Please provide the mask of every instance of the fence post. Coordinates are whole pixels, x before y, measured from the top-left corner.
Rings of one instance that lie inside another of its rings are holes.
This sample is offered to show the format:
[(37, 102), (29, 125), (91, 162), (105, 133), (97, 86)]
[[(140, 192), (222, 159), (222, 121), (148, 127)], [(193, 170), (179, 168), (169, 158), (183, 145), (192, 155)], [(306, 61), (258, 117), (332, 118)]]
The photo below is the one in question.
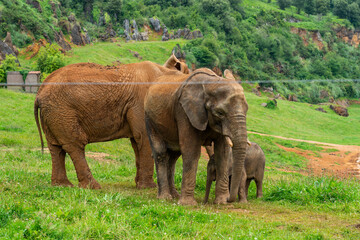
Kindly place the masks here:
[[(7, 89), (15, 91), (22, 91), (24, 90), (23, 87), (24, 84), (23, 77), (20, 73), (21, 72), (14, 71), (11, 71), (7, 72)], [(10, 86), (13, 85), (15, 86)]]
[(32, 71), (30, 72), (29, 72), (25, 80), (25, 88), (25, 92), (30, 93), (35, 93), (37, 92), (39, 87), (37, 86), (26, 86), (27, 85), (36, 84), (40, 83), (40, 71)]

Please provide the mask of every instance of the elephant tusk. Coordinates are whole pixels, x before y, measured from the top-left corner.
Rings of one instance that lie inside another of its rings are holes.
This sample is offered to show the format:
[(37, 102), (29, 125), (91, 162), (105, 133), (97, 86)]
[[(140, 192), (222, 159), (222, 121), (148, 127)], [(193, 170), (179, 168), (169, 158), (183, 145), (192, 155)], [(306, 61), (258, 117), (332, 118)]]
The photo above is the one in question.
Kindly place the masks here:
[(250, 147), (251, 145), (251, 143), (249, 139), (247, 139), (247, 143)]
[(229, 146), (232, 147), (233, 147), (233, 143), (231, 139), (229, 138), (231, 137), (225, 136), (226, 141)]

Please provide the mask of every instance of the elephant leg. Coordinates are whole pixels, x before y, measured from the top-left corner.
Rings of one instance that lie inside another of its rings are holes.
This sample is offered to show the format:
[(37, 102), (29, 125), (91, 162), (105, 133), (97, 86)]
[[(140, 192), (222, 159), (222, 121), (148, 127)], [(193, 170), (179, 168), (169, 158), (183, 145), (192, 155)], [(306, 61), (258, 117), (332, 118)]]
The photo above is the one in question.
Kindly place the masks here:
[(54, 186), (68, 186), (73, 187), (73, 185), (68, 179), (66, 174), (65, 161), (65, 157), (66, 153), (62, 148), (61, 146), (51, 145), (53, 144), (48, 143), (48, 147), (50, 151), (52, 159), (52, 171), (51, 184)]
[(168, 177), (169, 161), (170, 156), (166, 146), (162, 139), (156, 132), (147, 118), (145, 118), (146, 126), (150, 144), (152, 149), (152, 155), (155, 161), (156, 170), (157, 176), (158, 194), (158, 198), (163, 199), (172, 199), (172, 196), (171, 196)]
[(179, 198), (180, 196), (175, 187), (175, 181), (174, 183), (175, 175), (175, 168), (177, 160), (181, 154), (182, 153), (178, 152), (169, 151), (170, 153), (168, 172), (168, 181), (169, 185), (170, 193), (173, 198)]
[(196, 175), (198, 163), (200, 157), (201, 149), (201, 144), (194, 144), (194, 142), (189, 142), (180, 147), (181, 149), (183, 161), (182, 186), (181, 191), (181, 195), (179, 200), (179, 204), (184, 205), (196, 205), (197, 203), (194, 197), (194, 191), (196, 183)]
[(131, 140), (132, 146), (134, 150), (136, 158), (136, 166), (137, 170), (135, 180), (137, 188), (150, 188), (157, 187), (153, 180), (154, 166), (154, 160), (151, 156), (152, 153), (151, 148), (144, 123), (144, 122), (139, 120), (139, 115), (144, 115), (144, 110), (131, 109), (128, 113), (127, 120), (130, 126), (132, 133), (133, 137)]
[(77, 176), (79, 183), (79, 187), (83, 188), (100, 189), (101, 187), (100, 185), (94, 178), (86, 161), (85, 156), (84, 146), (76, 146), (76, 144), (66, 144), (62, 146), (65, 151), (69, 154), (72, 160), (76, 170)]
[(150, 146), (147, 146), (146, 149), (142, 149), (142, 151), (139, 150), (139, 145), (134, 138), (131, 138), (131, 143), (135, 153), (136, 165), (136, 170), (137, 168), (135, 180), (136, 186), (138, 188), (152, 188), (156, 187), (156, 185), (153, 180), (153, 176), (154, 166), (153, 160), (151, 156), (151, 150)]
[(257, 190), (256, 198), (257, 196), (257, 198), (261, 198), (263, 196), (262, 189), (262, 179), (255, 179)]
[[(245, 188), (245, 193), (247, 199), (248, 196), (248, 192), (251, 181), (251, 179), (247, 179), (246, 181)], [(239, 198), (240, 200), (240, 196), (239, 194)]]

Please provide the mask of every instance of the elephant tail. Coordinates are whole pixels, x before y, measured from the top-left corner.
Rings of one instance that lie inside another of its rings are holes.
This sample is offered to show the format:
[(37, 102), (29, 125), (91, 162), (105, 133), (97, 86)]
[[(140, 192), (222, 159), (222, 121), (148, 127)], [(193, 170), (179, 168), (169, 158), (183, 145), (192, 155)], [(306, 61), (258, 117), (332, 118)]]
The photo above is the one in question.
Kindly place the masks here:
[(39, 104), (37, 97), (35, 100), (34, 107), (34, 115), (37, 126), (38, 131), (40, 136), (41, 144), (41, 151), (43, 155), (44, 152), (44, 144), (42, 135), (41, 128), (39, 120), (39, 112), (38, 114)]

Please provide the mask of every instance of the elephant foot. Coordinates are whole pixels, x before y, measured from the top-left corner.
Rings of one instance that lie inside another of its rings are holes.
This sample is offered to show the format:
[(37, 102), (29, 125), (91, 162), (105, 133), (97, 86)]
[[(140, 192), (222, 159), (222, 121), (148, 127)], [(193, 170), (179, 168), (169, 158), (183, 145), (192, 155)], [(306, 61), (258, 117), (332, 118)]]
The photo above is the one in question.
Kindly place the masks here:
[(197, 205), (197, 203), (195, 199), (193, 198), (195, 197), (190, 196), (192, 197), (180, 197), (179, 202), (178, 200), (178, 204), (183, 205)]
[(176, 199), (180, 198), (180, 195), (176, 189), (174, 188), (175, 189), (171, 189), (170, 191), (172, 198)]
[(68, 179), (64, 179), (58, 180), (55, 179), (51, 181), (52, 186), (59, 186), (70, 187), (74, 187), (74, 186)]
[(227, 204), (228, 203), (227, 198), (228, 197), (216, 197), (214, 201), (214, 204), (219, 204), (220, 205)]
[(157, 186), (157, 185), (151, 178), (151, 181), (137, 182), (136, 183), (136, 187), (139, 189), (152, 188), (156, 188)]
[(260, 198), (264, 197), (263, 196), (263, 194), (259, 194), (255, 197)]
[(248, 202), (246, 198), (243, 198), (238, 201), (241, 203), (247, 203)]
[(157, 195), (159, 196), (156, 198), (161, 199), (168, 200), (172, 200), (173, 197), (172, 196), (170, 193), (162, 193)]
[(94, 179), (90, 180), (84, 180), (79, 182), (79, 187), (82, 188), (97, 189), (101, 189), (101, 185)]

